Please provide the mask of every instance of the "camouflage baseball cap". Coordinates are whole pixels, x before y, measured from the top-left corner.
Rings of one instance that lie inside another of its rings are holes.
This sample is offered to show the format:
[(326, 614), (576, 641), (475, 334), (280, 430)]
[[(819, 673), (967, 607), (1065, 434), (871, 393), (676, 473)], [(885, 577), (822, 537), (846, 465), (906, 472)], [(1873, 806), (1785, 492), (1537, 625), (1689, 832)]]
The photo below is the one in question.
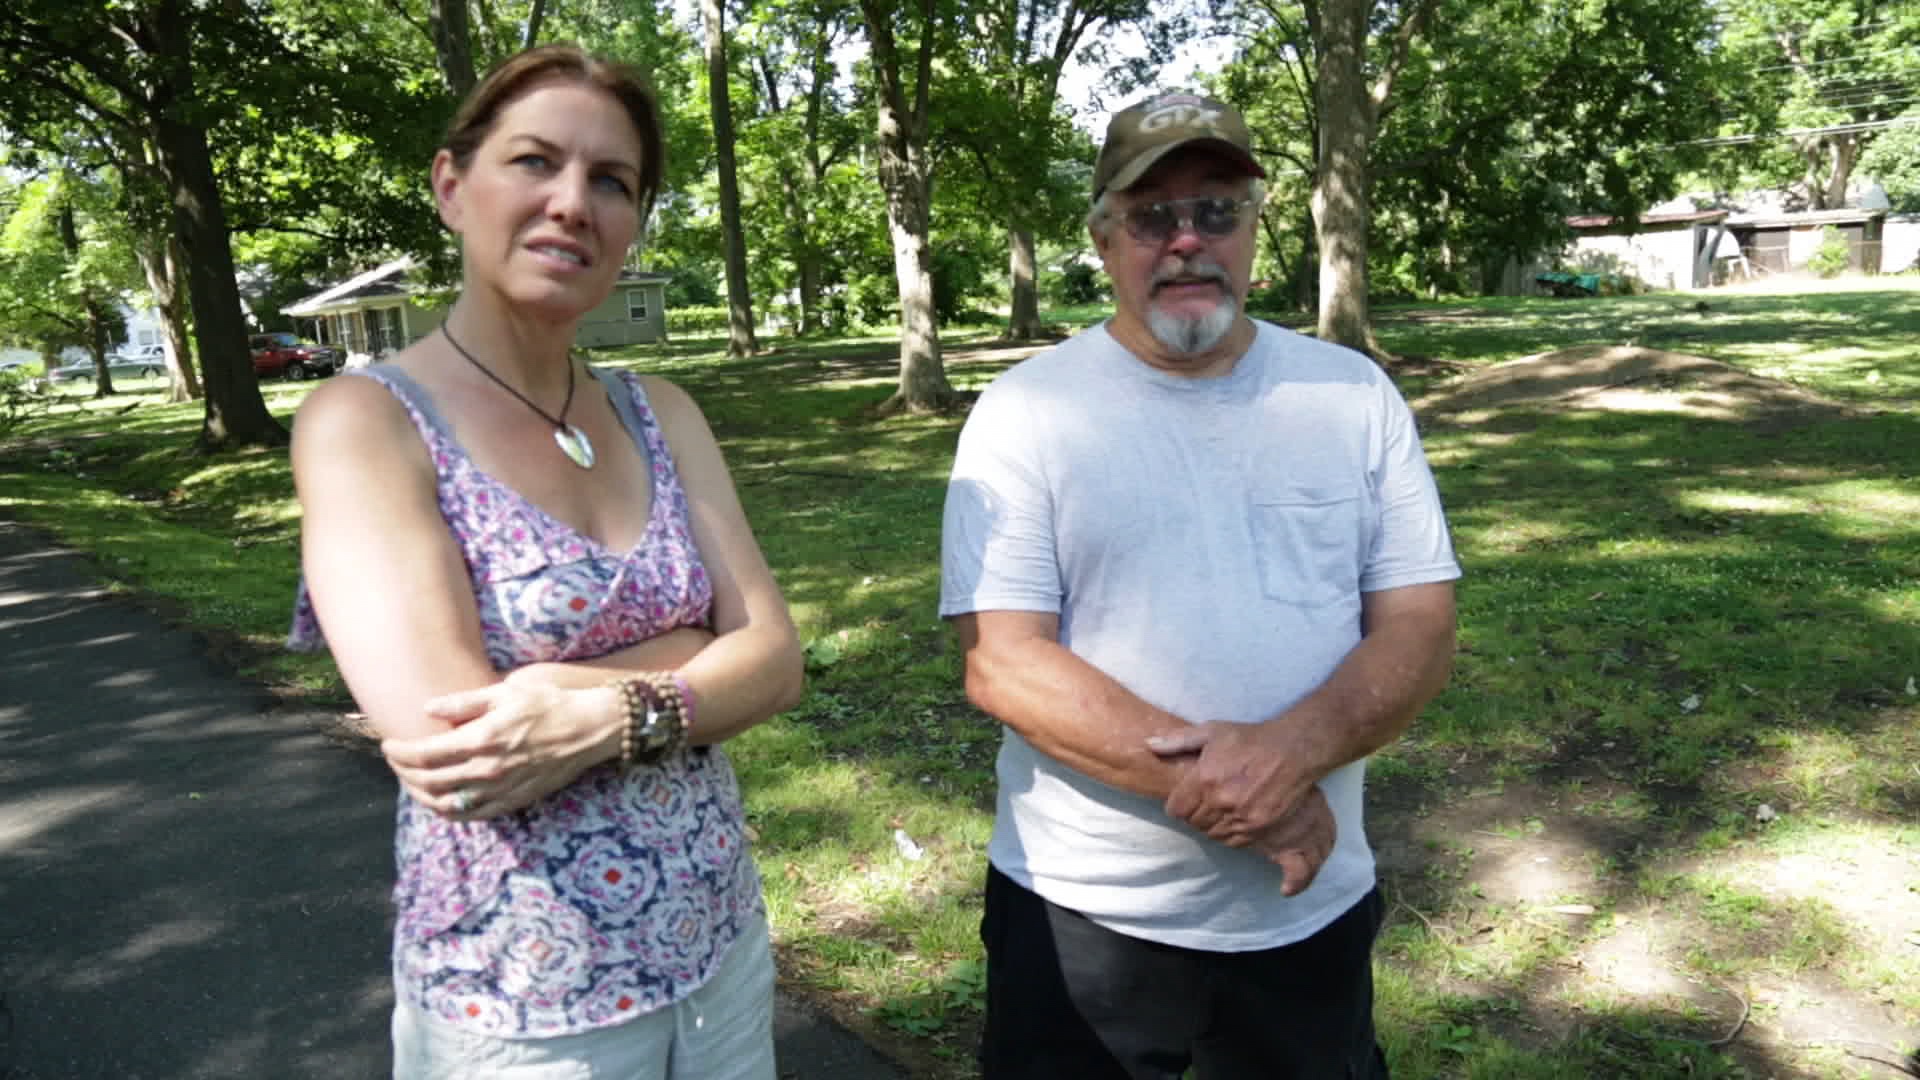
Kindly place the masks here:
[(1125, 190), (1137, 183), (1152, 166), (1176, 148), (1202, 142), (1263, 180), (1268, 174), (1252, 156), (1250, 132), (1240, 112), (1223, 102), (1182, 91), (1160, 95), (1126, 108), (1112, 117), (1097, 160), (1094, 176), (1093, 196), (1096, 200), (1106, 189)]

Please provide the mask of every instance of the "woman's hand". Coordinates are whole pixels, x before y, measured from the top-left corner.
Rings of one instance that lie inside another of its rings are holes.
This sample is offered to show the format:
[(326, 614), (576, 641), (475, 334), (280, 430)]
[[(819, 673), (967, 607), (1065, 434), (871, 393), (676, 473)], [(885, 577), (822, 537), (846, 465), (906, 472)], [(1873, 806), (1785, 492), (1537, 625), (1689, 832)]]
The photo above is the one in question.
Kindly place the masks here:
[(418, 803), (452, 821), (476, 821), (520, 810), (572, 782), (589, 767), (617, 756), (625, 712), (618, 692), (603, 685), (569, 690), (535, 679), (510, 678), (499, 683), (430, 700), (425, 711), (433, 719), (454, 725), (451, 731), (419, 738), (385, 740), (380, 746), (392, 770)]

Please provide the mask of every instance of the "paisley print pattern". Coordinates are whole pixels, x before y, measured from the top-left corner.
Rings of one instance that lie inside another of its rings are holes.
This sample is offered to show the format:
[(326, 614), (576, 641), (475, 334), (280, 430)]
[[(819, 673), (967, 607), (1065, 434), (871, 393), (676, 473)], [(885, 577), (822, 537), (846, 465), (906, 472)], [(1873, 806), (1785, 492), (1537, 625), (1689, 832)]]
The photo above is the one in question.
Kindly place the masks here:
[[(398, 989), (420, 1008), (464, 1029), (498, 1038), (557, 1036), (615, 1024), (682, 999), (707, 979), (746, 923), (761, 911), (758, 877), (746, 850), (743, 809), (732, 768), (720, 749), (697, 747), (644, 770), (599, 766), (525, 811), (482, 822), (449, 823), (400, 793), (397, 810), (394, 962)], [(532, 662), (590, 659), (682, 626), (707, 625), (713, 589), (692, 537), (686, 499), (665, 440), (637, 376), (597, 372), (651, 466), (654, 496), (648, 526), (632, 551), (615, 553), (550, 516), (474, 465), (418, 385), (399, 370), (375, 365), (349, 373), (378, 380), (404, 404), (429, 449), (437, 473), (439, 507), (468, 564), (490, 663), (502, 673)], [(288, 645), (299, 650), (326, 647), (302, 582)]]

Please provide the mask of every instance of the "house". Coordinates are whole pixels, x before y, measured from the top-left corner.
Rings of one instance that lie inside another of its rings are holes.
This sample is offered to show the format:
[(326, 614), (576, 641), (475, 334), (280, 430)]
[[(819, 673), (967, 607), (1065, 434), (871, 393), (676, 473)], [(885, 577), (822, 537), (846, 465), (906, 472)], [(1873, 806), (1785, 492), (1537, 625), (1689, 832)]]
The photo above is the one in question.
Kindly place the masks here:
[[(417, 264), (405, 256), (345, 280), (283, 309), (284, 315), (313, 323), (313, 339), (345, 349), (349, 366), (361, 366), (384, 358), (433, 332), (445, 318), (445, 306), (409, 277)], [(591, 348), (663, 341), (666, 337), (664, 287), (670, 276), (623, 268), (609, 298), (582, 318), (574, 341), (578, 347)]]
[[(145, 347), (159, 345), (164, 349), (168, 346), (163, 319), (157, 308), (149, 307), (137, 308), (122, 300), (117, 306), (124, 323), (125, 335), (121, 342), (109, 342), (109, 352), (132, 351)], [(44, 359), (39, 349), (7, 347), (0, 349), (0, 365), (41, 363)], [(54, 359), (53, 366), (90, 361), (92, 355), (88, 349), (77, 346), (69, 346), (62, 349)]]

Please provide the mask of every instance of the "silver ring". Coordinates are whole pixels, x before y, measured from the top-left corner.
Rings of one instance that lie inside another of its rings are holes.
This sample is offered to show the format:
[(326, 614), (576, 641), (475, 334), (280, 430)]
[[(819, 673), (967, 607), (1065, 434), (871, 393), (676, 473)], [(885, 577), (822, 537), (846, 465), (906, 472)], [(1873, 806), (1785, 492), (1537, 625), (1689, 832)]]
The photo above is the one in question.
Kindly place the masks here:
[(454, 793), (453, 799), (455, 812), (463, 814), (471, 810), (474, 804), (473, 792), (469, 789), (461, 788)]

